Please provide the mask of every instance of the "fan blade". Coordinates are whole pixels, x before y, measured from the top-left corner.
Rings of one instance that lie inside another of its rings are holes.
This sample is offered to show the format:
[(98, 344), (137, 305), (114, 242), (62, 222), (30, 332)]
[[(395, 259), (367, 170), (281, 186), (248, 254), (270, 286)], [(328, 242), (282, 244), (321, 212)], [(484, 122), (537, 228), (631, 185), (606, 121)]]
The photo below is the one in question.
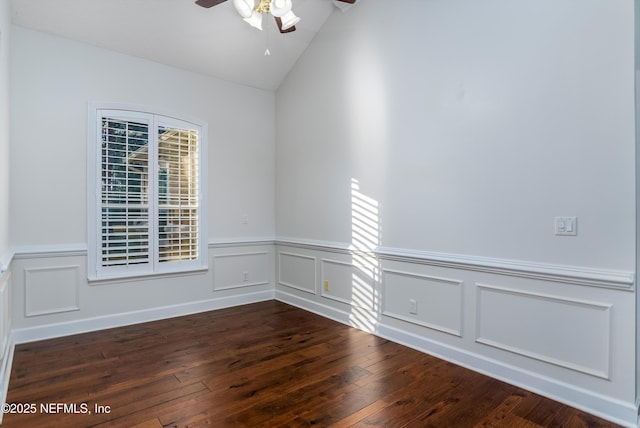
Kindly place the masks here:
[(284, 30), (282, 28), (282, 20), (280, 17), (276, 17), (274, 16), (276, 22), (278, 26), (280, 33), (284, 33), (283, 34), (292, 32), (296, 30), (296, 29), (295, 25), (288, 28)]
[(226, 1), (227, 0), (197, 0), (195, 3), (205, 8), (210, 8)]
[(336, 0), (338, 1), (345, 2), (343, 3), (355, 4), (356, 0)]

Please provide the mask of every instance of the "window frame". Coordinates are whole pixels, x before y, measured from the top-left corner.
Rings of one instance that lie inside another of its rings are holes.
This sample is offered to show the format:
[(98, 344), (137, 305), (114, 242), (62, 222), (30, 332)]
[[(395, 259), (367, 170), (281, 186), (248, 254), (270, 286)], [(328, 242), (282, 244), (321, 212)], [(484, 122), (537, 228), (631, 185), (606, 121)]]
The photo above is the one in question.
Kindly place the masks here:
[[(87, 237), (88, 243), (87, 274), (89, 281), (112, 280), (132, 278), (146, 276), (184, 274), (208, 269), (207, 214), (207, 146), (208, 126), (203, 121), (132, 104), (90, 102), (88, 106), (87, 151)], [(144, 264), (106, 267), (101, 264), (102, 250), (102, 153), (102, 117), (148, 123), (148, 145), (149, 207), (148, 220), (149, 236), (148, 240), (149, 252), (149, 262)], [(162, 126), (167, 126), (198, 131), (197, 147), (198, 159), (197, 224), (198, 222), (197, 245), (198, 259), (164, 262), (159, 262), (159, 214), (158, 185), (158, 129)]]

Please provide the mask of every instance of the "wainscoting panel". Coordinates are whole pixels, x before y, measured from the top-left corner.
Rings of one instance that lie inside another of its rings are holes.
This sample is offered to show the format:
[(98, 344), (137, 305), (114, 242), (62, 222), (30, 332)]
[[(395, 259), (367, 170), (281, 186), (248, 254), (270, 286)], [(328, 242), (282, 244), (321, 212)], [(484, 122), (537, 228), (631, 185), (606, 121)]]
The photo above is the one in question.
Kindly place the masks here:
[(463, 284), (462, 280), (443, 278), (388, 269), (384, 269), (382, 273), (383, 301), (382, 314), (391, 317), (447, 333), (457, 336), (462, 336), (462, 325), (463, 307), (462, 292)]
[(477, 284), (477, 342), (598, 377), (609, 379), (611, 344), (611, 305), (603, 303), (591, 302), (533, 293), (481, 284)]
[(316, 258), (311, 256), (299, 254), (283, 252), (279, 252), (278, 259), (278, 284), (309, 293), (316, 294)]
[[(532, 263), (488, 262), (478, 259), (408, 252), (367, 253), (330, 242), (288, 241), (283, 243), (252, 240), (248, 242), (217, 242), (209, 245), (210, 270), (193, 274), (138, 278), (95, 285), (86, 282), (86, 250), (45, 251), (37, 249), (21, 249), (11, 263), (9, 291), (12, 314), (11, 342), (20, 343), (170, 317), (275, 298), (479, 371), (628, 426), (637, 426), (638, 406), (635, 401), (635, 363), (636, 290), (633, 272), (606, 272), (565, 267), (542, 268)], [(328, 290), (324, 292), (324, 281), (328, 281)]]
[[(13, 360), (14, 346), (12, 339), (11, 329), (12, 325), (11, 320), (11, 306), (10, 302), (11, 296), (11, 275), (10, 264), (7, 264), (0, 274), (0, 404), (5, 404), (7, 395), (12, 364)], [(0, 423), (1, 425), (3, 416), (0, 412)]]
[(222, 254), (214, 255), (212, 259), (213, 283), (214, 290), (222, 290), (252, 286), (269, 284), (269, 253), (265, 251), (263, 252), (242, 252), (227, 254)]
[(74, 311), (80, 310), (79, 299), (80, 266), (73, 265), (71, 266), (62, 266), (34, 268), (25, 269), (25, 315), (29, 317)]
[(6, 274), (1, 274), (0, 287), (0, 360), (5, 354), (6, 348), (9, 342), (11, 323), (10, 300), (9, 284), (11, 275), (8, 273)]
[(321, 259), (321, 293), (322, 297), (338, 301), (343, 303), (354, 304), (354, 293), (357, 288), (365, 288), (366, 280), (361, 276), (358, 278), (353, 265), (349, 262), (345, 262), (336, 260)]
[(370, 310), (376, 310), (378, 297), (375, 288), (374, 276), (375, 272), (370, 266), (356, 260), (355, 262), (347, 262), (329, 259), (322, 259), (321, 265), (322, 279), (322, 296), (326, 298), (349, 304), (355, 307)]
[(300, 283), (302, 276), (311, 282), (315, 260), (319, 268), (316, 294), (304, 294), (280, 285), (276, 288), (276, 298), (283, 301), (487, 374), (614, 421), (623, 425), (637, 427), (638, 406), (635, 402), (635, 296), (633, 272), (609, 272), (598, 269), (544, 265), (537, 263), (385, 249), (367, 253), (330, 242), (296, 241), (290, 239), (278, 245), (276, 251), (287, 251), (297, 256), (281, 256), (279, 269), (280, 280)]
[(87, 261), (86, 248), (20, 248), (13, 260), (11, 270), (12, 342), (21, 343), (160, 319), (272, 299), (274, 295), (274, 271), (275, 261), (272, 241), (252, 240), (210, 243), (207, 254), (209, 270), (201, 271), (154, 275), (90, 282), (86, 271)]

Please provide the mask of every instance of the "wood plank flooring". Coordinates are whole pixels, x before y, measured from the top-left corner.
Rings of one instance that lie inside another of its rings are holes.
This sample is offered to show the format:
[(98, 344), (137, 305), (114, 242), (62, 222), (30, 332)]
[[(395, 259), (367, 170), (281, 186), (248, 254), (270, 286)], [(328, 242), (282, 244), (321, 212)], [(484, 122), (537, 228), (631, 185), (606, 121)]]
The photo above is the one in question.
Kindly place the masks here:
[(21, 427), (305, 427), (612, 427), (616, 425), (537, 395), (394, 343), (276, 301), (259, 303), (148, 323), (21, 345), (16, 347), (7, 401), (17, 410), (34, 410), (31, 414), (5, 414), (2, 428)]

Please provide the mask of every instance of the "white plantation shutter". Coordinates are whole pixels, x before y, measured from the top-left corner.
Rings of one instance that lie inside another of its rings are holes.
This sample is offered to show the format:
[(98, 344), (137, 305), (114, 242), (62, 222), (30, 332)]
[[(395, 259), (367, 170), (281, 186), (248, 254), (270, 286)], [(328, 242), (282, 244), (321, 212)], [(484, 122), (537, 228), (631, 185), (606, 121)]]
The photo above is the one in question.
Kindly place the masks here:
[(96, 186), (90, 186), (88, 193), (90, 203), (89, 222), (90, 250), (89, 277), (102, 278), (184, 271), (206, 268), (203, 222), (203, 171), (201, 167), (203, 126), (163, 116), (126, 110), (102, 109), (95, 107), (95, 129), (90, 129), (90, 165), (94, 165), (97, 171), (89, 173)]
[(146, 264), (150, 263), (149, 218), (149, 162), (148, 158), (149, 140), (149, 124), (132, 121), (103, 117), (101, 121), (101, 228), (100, 239), (101, 243), (100, 266), (104, 267)]
[(199, 224), (199, 195), (198, 170), (199, 166), (198, 157), (198, 134), (196, 130), (172, 128), (167, 126), (159, 126), (158, 131), (158, 208), (159, 238), (158, 259), (159, 263), (178, 261), (197, 260), (199, 256), (198, 236)]

